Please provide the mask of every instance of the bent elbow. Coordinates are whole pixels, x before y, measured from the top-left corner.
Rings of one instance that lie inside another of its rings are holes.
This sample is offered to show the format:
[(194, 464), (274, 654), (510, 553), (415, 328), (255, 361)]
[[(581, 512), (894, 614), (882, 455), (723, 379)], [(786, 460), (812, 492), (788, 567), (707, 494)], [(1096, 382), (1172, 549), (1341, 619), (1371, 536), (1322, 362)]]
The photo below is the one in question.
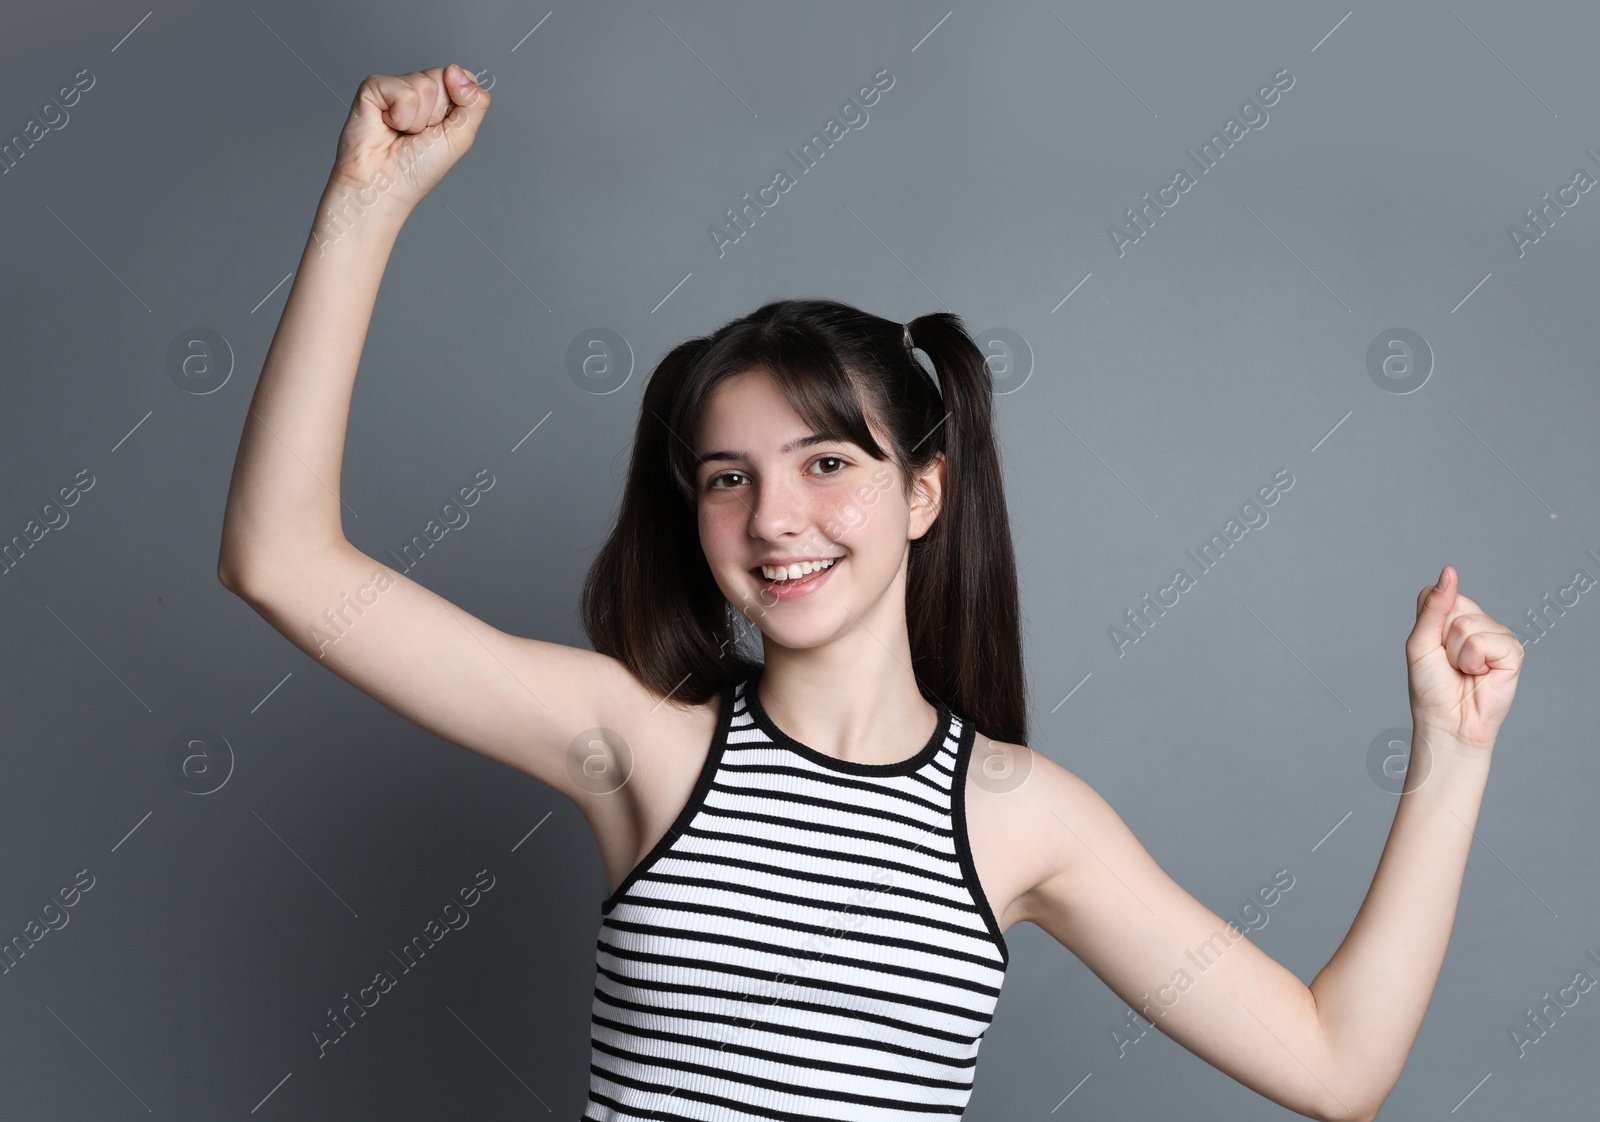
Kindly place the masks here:
[(219, 557), (217, 567), (217, 577), (222, 586), (231, 593), (243, 599), (247, 598), (245, 591), (246, 585), (241, 571), (236, 563), (224, 554)]
[(260, 577), (262, 573), (260, 566), (247, 564), (235, 557), (224, 555), (218, 558), (217, 577), (222, 586), (237, 597), (252, 605), (257, 604), (262, 586)]
[(1320, 1122), (1376, 1122), (1381, 1107), (1387, 1096), (1386, 1093), (1375, 1101), (1362, 1097), (1354, 1097), (1349, 1093), (1345, 1093), (1342, 1097), (1330, 1102), (1319, 1116)]

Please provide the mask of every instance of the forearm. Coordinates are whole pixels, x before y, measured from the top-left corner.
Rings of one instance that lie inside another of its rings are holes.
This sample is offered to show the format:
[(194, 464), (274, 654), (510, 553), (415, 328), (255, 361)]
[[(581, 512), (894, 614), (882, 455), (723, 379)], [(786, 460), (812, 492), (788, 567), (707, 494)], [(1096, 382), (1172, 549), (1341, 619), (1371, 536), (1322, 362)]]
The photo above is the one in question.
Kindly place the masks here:
[(1491, 750), (1465, 747), (1446, 735), (1417, 730), (1413, 736), (1407, 780), (1374, 880), (1343, 942), (1310, 986), (1327, 1046), (1359, 1101), (1375, 1109), (1394, 1087), (1419, 1029), (1442, 967), (1489, 769)]
[(232, 477), (219, 554), (219, 572), (235, 583), (250, 580), (251, 573), (343, 540), (339, 483), (347, 420), (358, 365), (383, 272), (407, 213), (373, 192), (364, 198), (330, 181), (324, 191), (283, 312), (267, 354), (244, 427)]

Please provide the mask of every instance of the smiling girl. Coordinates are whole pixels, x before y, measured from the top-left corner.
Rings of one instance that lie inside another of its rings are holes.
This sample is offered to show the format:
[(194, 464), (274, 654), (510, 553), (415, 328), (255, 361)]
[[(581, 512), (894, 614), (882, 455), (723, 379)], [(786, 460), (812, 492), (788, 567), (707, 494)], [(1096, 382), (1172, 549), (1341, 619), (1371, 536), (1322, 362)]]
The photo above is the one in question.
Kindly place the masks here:
[[(1453, 568), (1419, 594), (1406, 652), (1414, 729), (1408, 783), (1372, 886), (1343, 943), (1309, 987), (1166, 876), (1101, 796), (1028, 743), (1016, 574), (984, 358), (955, 315), (940, 312), (901, 324), (828, 300), (781, 300), (671, 349), (646, 383), (617, 525), (588, 573), (582, 615), (594, 651), (505, 634), (354, 548), (343, 535), (337, 483), (359, 356), (387, 259), (410, 210), (469, 148), (491, 100), (458, 66), (363, 81), (244, 428), (226, 510), (218, 577), (290, 640), (357, 687), (436, 735), (515, 768), (572, 800), (592, 828), (610, 890), (600, 906), (586, 1119), (820, 1119), (900, 1122), (963, 1114), (1009, 961), (1005, 932), (1024, 920), (1043, 928), (1127, 1002), (1166, 992), (1158, 1028), (1260, 1095), (1308, 1117), (1368, 1122), (1396, 1083), (1440, 972), (1494, 741), (1515, 691), (1522, 646), (1459, 591)], [(331, 646), (312, 637), (349, 590), (378, 585), (384, 594)], [(1174, 985), (1194, 947), (1220, 948), (1197, 982)], [(759, 634), (759, 659), (740, 647), (749, 628)]]

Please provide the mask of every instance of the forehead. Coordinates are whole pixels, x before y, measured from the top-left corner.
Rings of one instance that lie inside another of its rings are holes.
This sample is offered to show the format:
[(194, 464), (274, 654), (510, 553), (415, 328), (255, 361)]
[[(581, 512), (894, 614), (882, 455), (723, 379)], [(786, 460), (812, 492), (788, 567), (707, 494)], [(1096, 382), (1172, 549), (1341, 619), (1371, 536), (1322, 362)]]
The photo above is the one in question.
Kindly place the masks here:
[(735, 375), (720, 382), (708, 396), (699, 420), (694, 449), (696, 464), (702, 467), (730, 461), (741, 461), (772, 454), (785, 455), (800, 451), (823, 440), (792, 406), (772, 378), (762, 371)]
[(701, 434), (708, 438), (718, 432), (807, 428), (805, 420), (795, 410), (770, 374), (759, 369), (733, 375), (720, 381), (707, 396), (700, 418)]
[(699, 419), (694, 451), (698, 460), (738, 458), (770, 453), (789, 454), (832, 439), (819, 433), (791, 404), (774, 379), (764, 371), (758, 369), (734, 375), (721, 381), (708, 396)]

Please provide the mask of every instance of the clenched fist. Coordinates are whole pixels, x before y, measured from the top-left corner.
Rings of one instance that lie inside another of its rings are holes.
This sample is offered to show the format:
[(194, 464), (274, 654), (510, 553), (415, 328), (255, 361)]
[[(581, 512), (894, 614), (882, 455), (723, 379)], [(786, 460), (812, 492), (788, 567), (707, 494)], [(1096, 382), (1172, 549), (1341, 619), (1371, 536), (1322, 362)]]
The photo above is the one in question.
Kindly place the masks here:
[(490, 95), (460, 66), (454, 64), (395, 76), (374, 73), (363, 80), (353, 101), (351, 113), (339, 138), (335, 163), (328, 183), (332, 190), (359, 194), (364, 205), (375, 205), (380, 194), (385, 205), (408, 212), (470, 148), (491, 100)]
[(1459, 593), (1459, 573), (1451, 566), (1445, 566), (1436, 585), (1423, 589), (1417, 597), (1417, 621), (1405, 644), (1413, 727), (1432, 737), (1450, 737), (1467, 749), (1491, 750), (1513, 700), (1525, 654), (1517, 635), (1483, 612), (1476, 602)]

